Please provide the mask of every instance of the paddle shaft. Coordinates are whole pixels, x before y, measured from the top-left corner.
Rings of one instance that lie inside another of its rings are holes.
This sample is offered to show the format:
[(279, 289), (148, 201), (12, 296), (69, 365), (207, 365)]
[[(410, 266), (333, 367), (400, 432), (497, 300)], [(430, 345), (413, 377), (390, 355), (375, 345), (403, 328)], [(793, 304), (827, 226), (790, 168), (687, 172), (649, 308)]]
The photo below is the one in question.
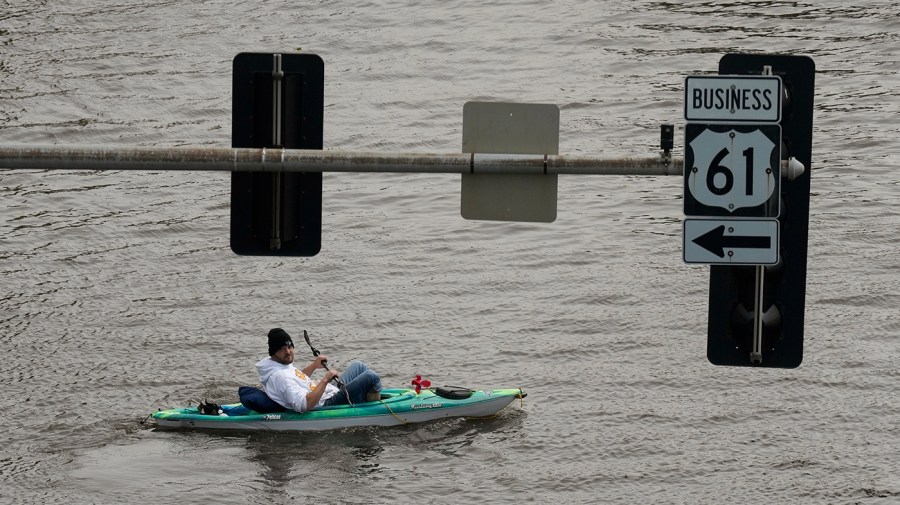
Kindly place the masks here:
[[(305, 342), (309, 345), (314, 357), (318, 357), (321, 353), (311, 343), (306, 330), (303, 330)], [(345, 386), (338, 376), (332, 378), (341, 389), (345, 389)], [(321, 363), (324, 368), (328, 371), (331, 371), (326, 364), (327, 360), (322, 360)]]

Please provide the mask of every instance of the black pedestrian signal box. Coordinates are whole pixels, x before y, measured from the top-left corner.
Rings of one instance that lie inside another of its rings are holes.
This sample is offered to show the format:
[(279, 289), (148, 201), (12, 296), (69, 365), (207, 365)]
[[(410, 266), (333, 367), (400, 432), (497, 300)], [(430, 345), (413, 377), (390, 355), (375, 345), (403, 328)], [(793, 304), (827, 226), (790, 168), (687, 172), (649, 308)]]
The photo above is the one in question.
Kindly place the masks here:
[[(769, 66), (773, 75), (781, 76), (783, 84), (782, 111), (780, 124), (782, 135), (781, 159), (794, 157), (805, 166), (805, 171), (793, 180), (781, 178), (781, 209), (778, 219), (780, 230), (780, 259), (777, 264), (765, 266), (711, 265), (707, 354), (710, 362), (717, 365), (793, 368), (799, 366), (803, 357), (803, 343), (808, 233), (815, 64), (811, 58), (800, 56), (755, 54), (727, 54), (720, 60), (719, 75), (759, 75)], [(759, 330), (761, 324), (761, 345), (754, 346), (754, 336)]]
[[(323, 149), (324, 81), (324, 65), (321, 58), (312, 54), (240, 53), (233, 60), (232, 148), (271, 148), (273, 166), (277, 166), (281, 149)], [(235, 254), (265, 256), (315, 256), (321, 248), (322, 200), (322, 173), (232, 172), (231, 199), (231, 247)]]

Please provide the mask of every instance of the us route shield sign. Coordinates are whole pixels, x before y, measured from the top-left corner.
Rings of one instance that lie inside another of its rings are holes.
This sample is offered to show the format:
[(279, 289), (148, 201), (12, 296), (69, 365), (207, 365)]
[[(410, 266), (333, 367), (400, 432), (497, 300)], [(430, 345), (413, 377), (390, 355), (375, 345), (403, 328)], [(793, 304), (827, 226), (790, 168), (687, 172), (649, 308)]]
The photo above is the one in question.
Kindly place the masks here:
[(685, 130), (684, 210), (686, 216), (711, 217), (776, 218), (780, 211), (780, 184), (781, 130), (778, 124), (728, 124), (686, 123)]

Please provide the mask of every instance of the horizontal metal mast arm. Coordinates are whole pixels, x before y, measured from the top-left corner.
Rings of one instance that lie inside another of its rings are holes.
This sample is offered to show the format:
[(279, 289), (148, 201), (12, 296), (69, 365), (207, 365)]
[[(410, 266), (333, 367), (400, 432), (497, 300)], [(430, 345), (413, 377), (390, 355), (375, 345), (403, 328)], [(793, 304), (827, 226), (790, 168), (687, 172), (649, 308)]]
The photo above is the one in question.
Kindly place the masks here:
[(641, 158), (604, 158), (585, 156), (550, 155), (546, 156), (454, 153), (446, 154), (356, 152), (352, 151), (267, 148), (222, 148), (212, 147), (190, 148), (130, 147), (0, 146), (0, 168), (15, 169), (78, 170), (213, 171), (270, 172), (358, 172), (381, 173), (472, 173), (620, 175), (681, 175), (683, 159), (677, 158), (666, 161), (661, 156)]
[(547, 173), (566, 174), (615, 175), (646, 175), (651, 176), (674, 175), (682, 175), (683, 158), (671, 158), (665, 161), (661, 156), (640, 158), (608, 158), (604, 159), (586, 156), (564, 156), (548, 156), (547, 165)]

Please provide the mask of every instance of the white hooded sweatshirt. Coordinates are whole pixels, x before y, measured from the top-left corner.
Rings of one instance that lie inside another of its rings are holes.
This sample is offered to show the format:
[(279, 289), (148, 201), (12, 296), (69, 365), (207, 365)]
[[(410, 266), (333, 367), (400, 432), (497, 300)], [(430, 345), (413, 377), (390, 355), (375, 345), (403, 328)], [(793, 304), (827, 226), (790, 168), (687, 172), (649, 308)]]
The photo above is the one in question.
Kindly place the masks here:
[[(264, 387), (266, 393), (272, 400), (286, 408), (299, 412), (305, 412), (311, 409), (307, 405), (306, 396), (317, 387), (317, 383), (308, 377), (292, 364), (284, 365), (268, 357), (256, 363), (259, 379)], [(340, 391), (337, 387), (329, 383), (318, 404), (312, 408), (320, 406), (329, 398)]]

